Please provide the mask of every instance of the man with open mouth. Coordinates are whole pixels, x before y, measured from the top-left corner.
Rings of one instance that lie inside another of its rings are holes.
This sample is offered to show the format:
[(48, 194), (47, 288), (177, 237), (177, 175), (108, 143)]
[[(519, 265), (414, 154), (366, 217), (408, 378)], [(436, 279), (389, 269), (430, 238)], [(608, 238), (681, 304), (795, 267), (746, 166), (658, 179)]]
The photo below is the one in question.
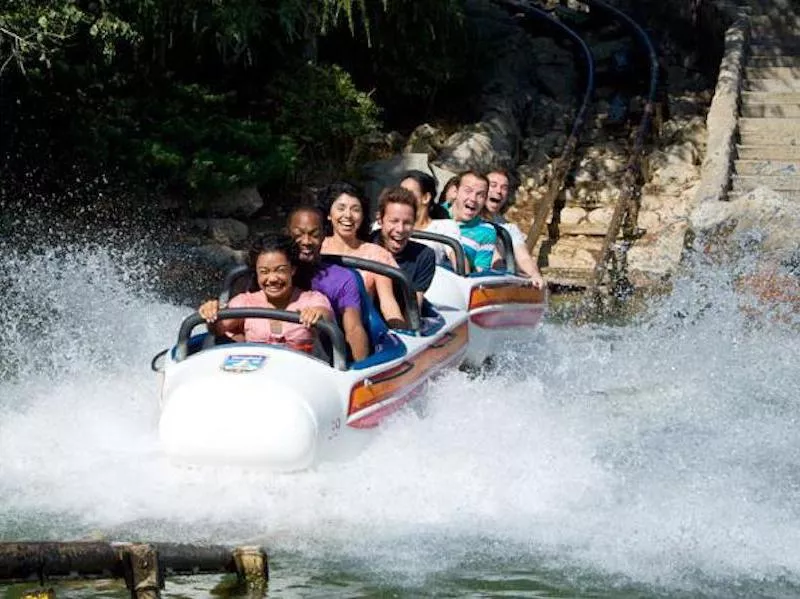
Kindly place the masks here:
[(461, 242), (464, 248), (469, 267), (473, 271), (481, 271), (491, 269), (497, 238), (497, 234), (493, 225), (484, 221), (481, 215), (486, 202), (489, 185), (489, 180), (482, 174), (471, 170), (463, 173), (460, 177), (457, 194), (451, 208), (452, 218), (459, 224), (461, 235)]
[(494, 168), (486, 175), (489, 182), (488, 196), (483, 212), (483, 217), (487, 220), (501, 226), (508, 231), (512, 241), (513, 252), (518, 270), (531, 279), (534, 287), (542, 288), (544, 281), (536, 263), (528, 251), (526, 244), (526, 237), (516, 224), (510, 222), (502, 215), (511, 194), (510, 178), (509, 172), (502, 168)]
[(436, 263), (436, 254), (429, 246), (409, 240), (413, 231), (417, 214), (417, 200), (412, 192), (401, 187), (386, 188), (381, 194), (379, 200), (378, 221), (380, 228), (375, 234), (375, 241), (391, 252), (399, 266), (409, 278), (420, 308), (422, 308), (425, 293), (430, 286), (435, 273)]

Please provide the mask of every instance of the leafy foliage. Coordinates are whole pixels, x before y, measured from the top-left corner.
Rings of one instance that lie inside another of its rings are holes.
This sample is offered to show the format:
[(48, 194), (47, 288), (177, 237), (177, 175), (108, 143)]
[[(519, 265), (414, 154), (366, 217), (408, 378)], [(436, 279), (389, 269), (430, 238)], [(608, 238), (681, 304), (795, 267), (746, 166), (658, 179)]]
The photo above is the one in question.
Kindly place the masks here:
[[(96, 143), (112, 139), (108, 153), (126, 161), (130, 169), (146, 177), (157, 178), (162, 184), (198, 195), (213, 194), (232, 189), (284, 178), (293, 168), (297, 154), (294, 142), (289, 138), (274, 135), (267, 122), (228, 116), (225, 109), (229, 100), (218, 94), (214, 94), (198, 85), (176, 85), (154, 97), (158, 100), (117, 105), (116, 114), (94, 115), (95, 122), (103, 123), (93, 133)], [(130, 122), (139, 123), (131, 135)]]
[(280, 183), (298, 169), (305, 172), (317, 165), (344, 165), (356, 139), (380, 129), (378, 98), (396, 108), (406, 106), (423, 113), (470, 71), (461, 18), (463, 0), (159, 0), (7, 0), (0, 10), (0, 121), (0, 140), (4, 148), (30, 148), (24, 160), (59, 161), (59, 156), (79, 157), (100, 169), (115, 166), (135, 179), (201, 196), (251, 184)]
[(357, 138), (375, 131), (379, 128), (379, 110), (370, 95), (357, 89), (348, 73), (336, 65), (329, 66), (306, 63), (296, 70), (280, 73), (271, 88), (271, 95), (275, 96), (278, 106), (274, 123), (277, 128), (302, 144), (302, 151), (314, 159), (325, 159), (340, 162), (347, 158), (347, 152)]

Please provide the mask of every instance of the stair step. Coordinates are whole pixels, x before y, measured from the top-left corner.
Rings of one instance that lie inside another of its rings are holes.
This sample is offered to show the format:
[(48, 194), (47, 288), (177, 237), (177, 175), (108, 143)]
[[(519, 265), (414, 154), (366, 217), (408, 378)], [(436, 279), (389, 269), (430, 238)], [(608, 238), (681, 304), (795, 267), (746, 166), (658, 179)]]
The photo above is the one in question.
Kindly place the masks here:
[(797, 33), (793, 28), (782, 25), (767, 29), (758, 25), (751, 29), (750, 41), (750, 45), (776, 46), (782, 49), (794, 47), (800, 48), (800, 38)]
[(744, 117), (739, 119), (738, 123), (740, 132), (751, 132), (755, 133), (766, 132), (789, 132), (800, 131), (800, 118), (775, 118), (771, 117), (765, 118), (756, 118)]
[(572, 287), (585, 288), (590, 286), (594, 279), (594, 268), (588, 268), (583, 269), (575, 268), (564, 268), (542, 267), (541, 270), (542, 274), (550, 285), (558, 285), (566, 287)]
[(791, 146), (800, 146), (800, 133), (794, 133), (788, 132), (779, 134), (767, 132), (760, 132), (758, 133), (740, 133), (739, 138), (739, 144), (746, 146), (763, 146), (774, 145), (790, 147)]
[(800, 17), (795, 15), (789, 16), (790, 15), (775, 16), (767, 14), (755, 14), (750, 16), (750, 20), (751, 26), (769, 26), (771, 25), (791, 27), (800, 29)]
[(765, 176), (788, 175), (800, 175), (800, 159), (795, 161), (759, 159), (740, 159), (735, 161), (735, 172), (739, 175), (760, 175)]
[(603, 237), (606, 235), (608, 228), (607, 224), (599, 223), (581, 223), (577, 224), (559, 224), (559, 236), (570, 235), (579, 236), (581, 235), (590, 237), (595, 236)]
[(746, 104), (758, 103), (759, 104), (800, 104), (800, 92), (776, 92), (754, 91), (743, 91), (741, 95), (742, 102)]
[(753, 79), (774, 79), (782, 81), (791, 81), (800, 79), (800, 67), (784, 66), (777, 66), (759, 67), (749, 66), (745, 68), (745, 76), (748, 80)]
[(744, 191), (754, 189), (758, 187), (765, 187), (776, 191), (786, 190), (800, 193), (800, 175), (794, 176), (773, 176), (751, 175), (734, 175), (732, 179), (734, 191)]
[(783, 42), (763, 40), (753, 40), (749, 48), (750, 56), (788, 56), (800, 54), (800, 45), (790, 44)]
[(747, 66), (758, 67), (768, 67), (772, 66), (779, 67), (783, 66), (790, 67), (800, 67), (800, 55), (792, 55), (788, 56), (751, 56), (747, 61)]
[(790, 40), (789, 45), (793, 44), (792, 40), (797, 40), (798, 28), (790, 24), (773, 23), (767, 24), (757, 24), (751, 24), (750, 36), (752, 41), (766, 45), (773, 42), (780, 43), (781, 40)]
[(751, 45), (777, 45), (782, 48), (789, 47), (800, 47), (800, 37), (795, 30), (790, 27), (788, 28), (784, 25), (780, 25), (776, 28), (771, 29), (764, 35), (759, 35), (759, 27), (763, 27), (763, 25), (756, 24), (756, 27), (751, 31), (750, 40)]
[[(779, 194), (787, 201), (800, 203), (800, 192), (787, 190), (773, 192)], [(727, 195), (727, 199), (730, 201), (735, 201), (746, 196), (754, 190), (739, 190), (741, 191), (731, 190)]]
[(737, 150), (738, 158), (742, 160), (776, 160), (791, 161), (800, 160), (800, 146), (782, 145), (771, 145), (767, 144), (759, 145), (746, 145), (742, 144), (737, 146)]
[(740, 110), (741, 116), (755, 118), (771, 117), (778, 118), (800, 118), (800, 104), (743, 104)]
[(743, 90), (748, 91), (777, 92), (800, 92), (800, 80), (784, 80), (772, 78), (770, 79), (747, 79), (744, 83)]
[(750, 14), (767, 14), (775, 16), (780, 16), (788, 13), (792, 15), (794, 6), (792, 4), (793, 0), (752, 0), (748, 4), (750, 5), (752, 13)]

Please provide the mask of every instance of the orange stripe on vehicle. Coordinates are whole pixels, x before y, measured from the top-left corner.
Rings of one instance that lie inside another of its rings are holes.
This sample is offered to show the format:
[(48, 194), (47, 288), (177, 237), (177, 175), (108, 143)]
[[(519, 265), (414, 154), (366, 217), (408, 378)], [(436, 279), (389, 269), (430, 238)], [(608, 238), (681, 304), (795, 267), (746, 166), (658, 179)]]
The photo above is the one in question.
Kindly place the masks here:
[[(413, 393), (422, 383), (431, 370), (439, 368), (441, 364), (465, 349), (468, 338), (468, 325), (464, 323), (445, 335), (420, 353), (387, 371), (358, 382), (351, 390), (348, 414), (350, 416), (393, 397), (401, 406), (405, 397)], [(347, 423), (358, 427), (356, 423)]]
[(495, 330), (524, 327), (529, 328), (535, 327), (539, 325), (544, 315), (545, 310), (543, 306), (532, 306), (529, 308), (524, 308), (512, 311), (503, 309), (499, 307), (496, 309), (490, 309), (470, 315), (470, 322), (482, 328)]
[(469, 309), (474, 309), (489, 306), (507, 304), (530, 304), (545, 303), (545, 291), (534, 287), (529, 283), (503, 283), (496, 285), (484, 285), (471, 289)]

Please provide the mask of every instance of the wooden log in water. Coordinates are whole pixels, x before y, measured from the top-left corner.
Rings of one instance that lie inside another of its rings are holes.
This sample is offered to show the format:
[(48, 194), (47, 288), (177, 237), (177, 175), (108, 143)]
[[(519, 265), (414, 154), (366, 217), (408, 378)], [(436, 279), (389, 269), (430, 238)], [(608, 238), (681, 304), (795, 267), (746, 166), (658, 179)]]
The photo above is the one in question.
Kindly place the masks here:
[(60, 543), (56, 542), (33, 542), (15, 543), (0, 543), (0, 580), (7, 582), (21, 582), (35, 580), (42, 582), (52, 577), (80, 577), (84, 578), (119, 577), (123, 576), (123, 568), (118, 549), (108, 543), (95, 542)]
[[(82, 542), (0, 542), (0, 582), (22, 582), (38, 580), (41, 584), (50, 579), (67, 578), (130, 578), (132, 565), (131, 558), (133, 545), (128, 543)], [(200, 546), (170, 543), (156, 543), (151, 546), (155, 550), (160, 571), (166, 574), (234, 573), (245, 577), (261, 568), (264, 578), (267, 578), (267, 558), (262, 549), (248, 547), (237, 550), (222, 546)], [(252, 556), (254, 551), (264, 556), (259, 565), (244, 572), (237, 555), (243, 553)]]

